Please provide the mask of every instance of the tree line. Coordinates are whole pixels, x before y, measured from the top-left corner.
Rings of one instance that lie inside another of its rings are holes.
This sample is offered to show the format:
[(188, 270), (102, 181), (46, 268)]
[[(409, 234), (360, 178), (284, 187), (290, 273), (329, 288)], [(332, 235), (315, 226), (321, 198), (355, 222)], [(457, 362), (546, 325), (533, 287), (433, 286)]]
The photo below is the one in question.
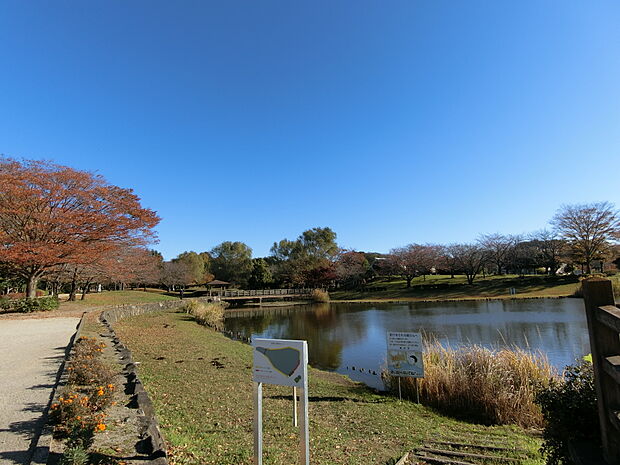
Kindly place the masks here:
[(465, 275), (470, 285), (478, 276), (488, 274), (569, 273), (576, 269), (587, 274), (618, 264), (618, 240), (620, 236), (620, 214), (609, 202), (562, 206), (549, 223), (549, 228), (526, 235), (481, 234), (476, 242), (448, 244), (411, 244), (394, 248), (388, 253), (364, 252), (339, 248), (336, 233), (328, 227), (318, 227), (304, 231), (295, 239), (283, 239), (274, 243), (267, 257), (253, 257), (251, 248), (243, 242), (226, 241), (205, 252), (186, 251), (170, 261), (164, 261), (162, 255), (151, 248), (156, 239), (154, 229), (160, 219), (154, 211), (142, 206), (134, 192), (110, 184), (100, 176), (47, 162), (0, 158), (0, 293), (25, 288), (27, 297), (35, 297), (41, 284), (53, 293), (68, 292), (72, 301), (80, 288), (83, 297), (93, 285), (119, 290), (127, 286), (160, 286), (171, 290), (209, 283), (215, 279), (247, 288), (286, 287), (358, 287), (379, 276), (401, 276), (409, 288), (414, 278), (431, 274)]
[[(243, 287), (253, 288), (299, 286), (308, 287), (359, 286), (378, 276), (401, 276), (409, 288), (414, 278), (433, 274), (464, 275), (470, 285), (481, 275), (488, 275), (543, 273), (552, 275), (576, 272), (590, 274), (594, 271), (618, 270), (620, 252), (617, 243), (620, 236), (620, 216), (611, 203), (605, 202), (562, 206), (550, 221), (549, 228), (525, 235), (482, 234), (474, 243), (434, 244), (411, 244), (393, 249), (387, 254), (373, 253), (342, 249), (336, 242), (337, 234), (328, 227), (306, 230), (295, 240), (283, 239), (273, 244), (270, 256), (252, 259), (252, 249), (240, 242), (224, 242), (210, 251), (201, 253), (185, 252), (169, 264), (188, 262), (188, 269), (200, 270), (199, 274), (193, 274), (191, 284), (199, 284), (199, 276), (216, 277)], [(202, 257), (201, 265), (197, 264), (198, 257)]]

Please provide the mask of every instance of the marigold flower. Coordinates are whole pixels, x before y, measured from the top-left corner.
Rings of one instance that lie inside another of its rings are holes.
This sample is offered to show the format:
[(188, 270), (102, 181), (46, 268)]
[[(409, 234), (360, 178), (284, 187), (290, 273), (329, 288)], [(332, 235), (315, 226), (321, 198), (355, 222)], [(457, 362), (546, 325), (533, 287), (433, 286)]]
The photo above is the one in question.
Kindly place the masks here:
[(102, 423), (98, 423), (100, 424), (97, 424), (95, 429), (99, 431), (104, 431), (106, 429), (106, 425)]

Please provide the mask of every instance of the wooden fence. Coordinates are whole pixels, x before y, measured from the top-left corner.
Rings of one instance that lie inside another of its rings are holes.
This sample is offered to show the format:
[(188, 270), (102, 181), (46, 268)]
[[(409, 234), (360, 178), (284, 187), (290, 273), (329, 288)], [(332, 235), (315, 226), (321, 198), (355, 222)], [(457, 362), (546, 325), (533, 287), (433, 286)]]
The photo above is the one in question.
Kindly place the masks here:
[(598, 404), (599, 421), (601, 428), (603, 454), (606, 461), (610, 464), (620, 464), (620, 310), (615, 304), (612, 285), (611, 281), (601, 278), (589, 278), (582, 282), (586, 311)]
[(251, 290), (211, 290), (209, 295), (223, 297), (240, 297), (263, 296), (273, 296), (296, 295), (310, 295), (313, 289), (300, 288), (302, 289), (273, 289)]

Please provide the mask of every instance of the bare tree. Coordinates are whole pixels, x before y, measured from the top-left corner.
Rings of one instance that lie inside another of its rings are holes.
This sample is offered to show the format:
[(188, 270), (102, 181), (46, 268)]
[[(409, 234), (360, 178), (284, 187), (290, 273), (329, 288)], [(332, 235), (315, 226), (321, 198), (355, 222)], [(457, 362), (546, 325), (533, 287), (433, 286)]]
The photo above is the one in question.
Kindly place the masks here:
[(453, 244), (446, 247), (446, 252), (455, 265), (458, 270), (465, 274), (468, 284), (473, 284), (476, 277), (480, 272), (488, 260), (486, 251), (478, 245), (474, 244)]
[(520, 240), (519, 236), (507, 235), (502, 235), (498, 233), (482, 235), (478, 240), (479, 246), (483, 248), (490, 262), (495, 265), (497, 274), (502, 274), (511, 251)]
[(560, 238), (556, 232), (544, 229), (536, 232), (530, 235), (530, 239), (537, 247), (541, 264), (546, 268), (548, 273), (552, 275), (555, 275), (560, 266), (562, 258), (566, 252), (566, 241)]
[(620, 237), (620, 217), (618, 212), (610, 202), (599, 202), (588, 204), (564, 205), (558, 210), (551, 223), (560, 236), (567, 240), (576, 258), (585, 265), (586, 273), (591, 274), (591, 261), (598, 260), (603, 261), (609, 254), (613, 243)]
[(406, 281), (406, 287), (409, 288), (414, 277), (419, 276), (425, 276), (430, 273), (432, 268), (436, 266), (440, 255), (438, 246), (430, 245), (411, 244), (403, 247), (392, 249), (388, 258), (393, 273), (401, 275)]

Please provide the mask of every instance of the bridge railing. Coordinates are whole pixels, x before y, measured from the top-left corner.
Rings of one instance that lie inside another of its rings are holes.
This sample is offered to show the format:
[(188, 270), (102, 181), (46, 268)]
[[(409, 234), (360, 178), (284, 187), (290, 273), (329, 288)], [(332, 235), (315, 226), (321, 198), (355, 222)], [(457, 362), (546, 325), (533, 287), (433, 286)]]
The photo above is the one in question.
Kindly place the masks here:
[(241, 297), (264, 296), (272, 296), (295, 295), (309, 295), (313, 289), (303, 288), (297, 288), (295, 289), (272, 289), (250, 290), (211, 290), (210, 295), (222, 297)]
[(602, 447), (604, 458), (610, 464), (620, 463), (620, 310), (615, 304), (612, 284), (610, 280), (599, 278), (589, 278), (582, 282), (588, 327), (598, 405), (599, 421), (601, 429)]

